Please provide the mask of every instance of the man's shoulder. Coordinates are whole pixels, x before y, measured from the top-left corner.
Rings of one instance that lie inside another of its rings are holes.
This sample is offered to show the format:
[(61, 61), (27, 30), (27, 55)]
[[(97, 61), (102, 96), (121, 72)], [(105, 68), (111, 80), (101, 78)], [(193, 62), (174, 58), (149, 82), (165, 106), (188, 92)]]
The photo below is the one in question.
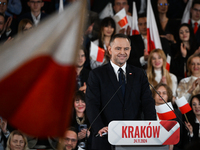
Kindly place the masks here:
[(110, 67), (108, 66), (112, 66), (110, 65), (112, 64), (109, 63), (105, 64), (96, 68), (90, 71), (93, 72), (101, 72), (101, 73), (105, 72), (106, 69)]

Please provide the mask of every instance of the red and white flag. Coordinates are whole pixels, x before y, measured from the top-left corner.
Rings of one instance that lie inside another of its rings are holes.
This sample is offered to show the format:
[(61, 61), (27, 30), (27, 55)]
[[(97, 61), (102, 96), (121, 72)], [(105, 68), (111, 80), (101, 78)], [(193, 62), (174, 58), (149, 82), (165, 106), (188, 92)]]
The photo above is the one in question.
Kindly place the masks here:
[[(174, 112), (173, 111), (172, 112), (173, 108), (171, 102), (166, 103), (168, 104), (164, 104), (157, 106), (155, 106), (156, 111), (158, 116), (160, 120), (170, 120), (176, 118), (176, 116)], [(171, 109), (170, 108), (172, 108), (172, 111)], [(170, 107), (169, 109), (169, 105)]]
[(90, 52), (90, 57), (91, 59), (99, 62), (103, 62), (105, 51), (104, 49), (99, 47), (95, 44), (92, 42), (91, 41)]
[(147, 7), (147, 51), (150, 53), (153, 49), (157, 48), (162, 49), (162, 45), (161, 44), (159, 35), (158, 31), (157, 26), (154, 15), (151, 4), (150, 0), (148, 0)]
[(135, 4), (135, 2), (133, 2), (133, 6), (132, 19), (132, 30), (131, 34), (134, 35), (139, 35), (138, 23), (137, 10)]
[(37, 137), (58, 137), (63, 135), (68, 125), (70, 125), (72, 105), (73, 103), (73, 95), (76, 84), (76, 56), (77, 51), (80, 47), (80, 38), (84, 23), (83, 21), (85, 16), (86, 1), (79, 1), (69, 6), (61, 13), (56, 13), (36, 27), (26, 33), (18, 35), (10, 44), (1, 45), (0, 56), (0, 98), (1, 96), (0, 105), (0, 115), (7, 120), (14, 127), (29, 135)]
[(176, 103), (179, 108), (179, 110), (180, 110), (182, 114), (184, 114), (192, 110), (189, 104), (183, 95), (180, 99), (175, 100)]
[(113, 17), (116, 23), (122, 28), (127, 24), (128, 24), (128, 22), (126, 14), (125, 8), (124, 8), (121, 10)]
[(181, 18), (181, 23), (189, 23), (190, 19), (190, 12), (193, 0), (189, 0), (186, 7), (185, 8), (182, 19)]
[(103, 9), (99, 15), (100, 20), (101, 19), (104, 19), (106, 17), (113, 17), (114, 15), (112, 5), (112, 3), (108, 3), (104, 9)]
[(169, 54), (168, 55), (167, 53), (167, 57), (166, 68), (169, 72), (170, 70), (171, 57)]

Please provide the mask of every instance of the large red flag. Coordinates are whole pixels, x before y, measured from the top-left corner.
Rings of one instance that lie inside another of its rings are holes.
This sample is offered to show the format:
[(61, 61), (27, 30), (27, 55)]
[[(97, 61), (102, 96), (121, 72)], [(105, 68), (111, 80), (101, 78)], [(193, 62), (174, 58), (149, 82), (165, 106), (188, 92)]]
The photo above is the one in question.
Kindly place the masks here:
[(133, 2), (133, 7), (132, 20), (132, 30), (131, 34), (134, 35), (139, 35), (138, 22), (137, 12), (135, 4), (135, 2)]
[(159, 35), (155, 19), (151, 4), (150, 0), (148, 0), (147, 7), (147, 51), (150, 53), (153, 49), (158, 48), (162, 49), (162, 45), (161, 44)]
[(71, 118), (72, 100), (75, 87), (75, 80), (76, 74), (75, 70), (76, 52), (79, 48), (80, 39), (83, 23), (83, 19), (85, 15), (85, 6), (86, 1), (80, 1), (73, 4), (60, 14), (57, 13), (52, 16), (43, 22), (37, 27), (26, 33), (15, 38), (12, 42), (7, 45), (1, 45), (0, 58), (0, 98), (1, 96), (0, 105), (0, 116), (8, 120), (8, 122), (16, 128), (26, 133), (26, 134), (38, 137), (42, 137), (53, 136), (53, 137), (62, 136), (68, 125)]

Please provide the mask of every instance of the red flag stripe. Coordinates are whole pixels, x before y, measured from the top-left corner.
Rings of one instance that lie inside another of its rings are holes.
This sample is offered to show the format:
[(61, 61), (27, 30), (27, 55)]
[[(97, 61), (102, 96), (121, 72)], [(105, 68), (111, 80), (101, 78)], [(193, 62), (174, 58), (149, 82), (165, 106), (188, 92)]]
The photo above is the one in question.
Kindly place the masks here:
[[(75, 87), (75, 79), (76, 75), (75, 66), (63, 66), (59, 65), (49, 56), (40, 56), (26, 63), (10, 75), (0, 82), (0, 91), (1, 99), (0, 106), (1, 112), (6, 112), (0, 115), (5, 118), (7, 118), (8, 122), (16, 128), (24, 129), (22, 131), (33, 136), (39, 135), (42, 137), (46, 137), (46, 135), (52, 136), (56, 135), (58, 136), (62, 136), (63, 132), (69, 124), (70, 118), (69, 116), (71, 112), (72, 103), (72, 99)], [(26, 125), (37, 125), (37, 128), (33, 128), (33, 130), (30, 130), (30, 126)], [(30, 112), (31, 108), (35, 108), (35, 111), (31, 111)], [(60, 118), (66, 118), (67, 121), (64, 121)], [(53, 114), (50, 118), (48, 114)], [(5, 113), (9, 110), (9, 114)], [(48, 130), (51, 129), (51, 132)], [(46, 120), (45, 122), (42, 120)]]
[(101, 62), (103, 62), (105, 50), (99, 47), (98, 46), (98, 51), (96, 61)]
[(151, 38), (150, 31), (148, 27), (147, 30), (147, 50), (149, 54), (154, 48), (155, 50), (155, 45)]
[(187, 104), (181, 107), (179, 107), (180, 110), (182, 114), (184, 114), (192, 110), (189, 104), (187, 102)]
[(120, 27), (124, 27), (128, 22), (126, 15), (125, 17), (121, 19), (118, 23), (120, 26)]
[(170, 68), (170, 64), (168, 63), (166, 63), (166, 68), (169, 72)]
[(139, 35), (139, 31), (135, 30), (132, 30), (132, 35)]
[(173, 145), (174, 145), (178, 143), (180, 139), (180, 126), (169, 138), (161, 145), (170, 145), (168, 144)]
[(168, 111), (170, 112), (162, 113), (158, 113), (157, 111), (157, 114), (160, 120), (170, 120), (176, 118), (176, 116), (173, 111)]

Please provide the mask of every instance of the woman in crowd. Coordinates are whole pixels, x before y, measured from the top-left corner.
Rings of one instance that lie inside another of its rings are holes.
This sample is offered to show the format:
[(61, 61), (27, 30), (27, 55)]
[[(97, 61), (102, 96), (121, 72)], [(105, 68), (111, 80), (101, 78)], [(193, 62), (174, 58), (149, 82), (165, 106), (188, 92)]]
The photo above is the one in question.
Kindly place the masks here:
[[(87, 118), (85, 110), (86, 110), (85, 95), (83, 91), (78, 91), (75, 93), (74, 102), (74, 111), (72, 120), (72, 124), (71, 125), (77, 129), (78, 133), (78, 147), (84, 148), (85, 150), (86, 146), (89, 150), (91, 145), (90, 131), (87, 131), (87, 130), (89, 127), (89, 122)], [(85, 145), (86, 131), (87, 133), (87, 138), (89, 137), (87, 144), (88, 145)]]
[(169, 5), (168, 0), (157, 0), (154, 7), (154, 13), (156, 17), (157, 26), (158, 26), (159, 33), (161, 36), (162, 37), (166, 38), (170, 43), (174, 43), (176, 42), (175, 38), (175, 34), (177, 29), (176, 27), (178, 23), (179, 24), (176, 20), (172, 20), (167, 17), (167, 13)]
[(19, 131), (17, 130), (13, 130), (15, 131), (12, 131), (7, 141), (7, 145), (6, 150), (28, 150), (28, 143), (26, 138), (24, 134), (23, 134)]
[(200, 75), (200, 54), (194, 54), (188, 58), (187, 64), (188, 72), (189, 77), (187, 77), (181, 80), (178, 86), (177, 91), (177, 95), (179, 98), (183, 96), (189, 101), (192, 96), (200, 93)]
[(186, 127), (187, 125), (188, 130), (183, 130), (185, 131), (184, 138), (185, 136), (184, 140), (185, 138), (184, 144), (188, 144), (191, 141), (195, 141), (200, 140), (200, 129), (199, 131), (200, 123), (200, 94), (198, 94), (196, 95), (191, 98), (190, 105), (192, 109), (193, 110), (188, 113), (187, 112), (187, 117), (189, 122), (186, 122), (185, 120)]
[(197, 53), (198, 53), (198, 49), (197, 51), (198, 46), (194, 36), (194, 34), (192, 28), (187, 24), (185, 23), (180, 25), (178, 32), (179, 30), (179, 37), (177, 41), (177, 43), (172, 45), (172, 57), (173, 61), (172, 59), (171, 70), (170, 71), (176, 75), (179, 81), (183, 78), (187, 76), (186, 74), (187, 70), (186, 64), (187, 60), (190, 56), (196, 52)]
[(90, 59), (90, 65), (91, 69), (93, 69), (97, 67), (102, 65), (103, 64), (107, 63), (108, 59), (107, 57), (108, 53), (107, 50), (110, 43), (110, 41), (111, 37), (115, 34), (116, 28), (115, 22), (111, 17), (107, 17), (103, 19), (101, 23), (99, 35), (99, 39), (98, 39), (94, 41), (93, 42), (101, 48), (103, 48), (105, 51), (105, 56), (103, 62), (99, 62), (95, 60)]
[(159, 83), (163, 83), (168, 85), (172, 90), (174, 98), (175, 97), (176, 97), (177, 80), (176, 76), (168, 72), (168, 70), (166, 70), (166, 56), (162, 49), (156, 49), (152, 51), (151, 52), (148, 59), (147, 72), (147, 76), (150, 83), (151, 84), (154, 86), (155, 86)]
[(23, 33), (28, 30), (32, 28), (33, 26), (33, 24), (31, 20), (27, 19), (23, 19), (19, 22), (18, 29), (18, 33)]

